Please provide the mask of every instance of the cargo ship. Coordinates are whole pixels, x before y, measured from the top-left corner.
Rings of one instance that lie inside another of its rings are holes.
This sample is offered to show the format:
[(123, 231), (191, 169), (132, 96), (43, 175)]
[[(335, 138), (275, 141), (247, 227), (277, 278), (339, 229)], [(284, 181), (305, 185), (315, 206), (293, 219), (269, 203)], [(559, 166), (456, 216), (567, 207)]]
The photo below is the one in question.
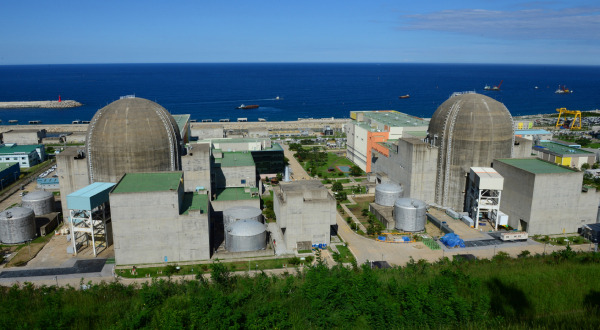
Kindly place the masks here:
[(565, 87), (567, 86), (563, 85), (559, 85), (558, 89), (554, 92), (557, 94), (569, 94), (573, 92), (573, 91)]
[(235, 109), (255, 109), (259, 108), (259, 105), (246, 105), (242, 104)]
[(405, 99), (410, 98), (410, 95), (408, 94), (400, 96), (399, 95), (399, 99)]

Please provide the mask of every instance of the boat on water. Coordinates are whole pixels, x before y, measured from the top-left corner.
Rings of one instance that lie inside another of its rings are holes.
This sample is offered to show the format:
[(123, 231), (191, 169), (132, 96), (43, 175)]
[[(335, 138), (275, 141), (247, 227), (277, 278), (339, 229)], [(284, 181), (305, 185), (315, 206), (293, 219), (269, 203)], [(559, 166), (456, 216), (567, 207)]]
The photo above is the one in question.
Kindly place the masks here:
[(73, 119), (72, 124), (81, 124), (82, 122), (83, 121), (76, 119), (78, 120), (74, 120)]
[(8, 123), (13, 124), (17, 124), (18, 122), (18, 120), (9, 120)]
[(31, 120), (30, 119), (29, 124), (40, 124), (43, 122), (40, 120)]
[(405, 99), (410, 98), (410, 95), (408, 94), (404, 95), (399, 96), (399, 99)]
[(557, 94), (569, 94), (573, 92), (574, 91), (569, 89), (564, 85), (559, 85), (558, 89), (554, 92)]
[(255, 109), (259, 108), (259, 105), (248, 105), (242, 104), (235, 109)]
[(503, 80), (500, 80), (502, 81), (498, 84), (500, 85), (494, 86), (486, 85), (484, 86), (484, 90), (493, 91), (499, 91), (501, 86), (503, 82)]
[(211, 122), (214, 120), (210, 119), (202, 119), (201, 123), (202, 122)]

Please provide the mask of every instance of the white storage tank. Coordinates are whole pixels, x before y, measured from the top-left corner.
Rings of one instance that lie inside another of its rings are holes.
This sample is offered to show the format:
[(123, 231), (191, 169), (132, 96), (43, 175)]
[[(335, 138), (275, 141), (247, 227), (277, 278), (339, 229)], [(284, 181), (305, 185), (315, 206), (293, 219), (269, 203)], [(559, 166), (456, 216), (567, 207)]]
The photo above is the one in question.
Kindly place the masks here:
[(401, 186), (393, 183), (384, 183), (376, 186), (375, 191), (375, 203), (379, 205), (386, 206), (394, 206), (394, 202), (399, 198), (403, 198), (403, 190)]
[(426, 218), (427, 204), (423, 201), (411, 198), (398, 198), (394, 204), (394, 212), (395, 228), (401, 231), (412, 232), (417, 232), (425, 230)]
[(238, 206), (229, 208), (223, 211), (223, 222), (225, 230), (232, 223), (241, 220), (253, 220), (261, 223), (265, 222), (263, 220), (262, 212), (259, 208), (248, 206)]
[(240, 252), (261, 250), (266, 248), (267, 235), (266, 234), (266, 226), (258, 221), (252, 220), (239, 220), (229, 225), (226, 229), (225, 234), (226, 250), (230, 252)]
[(54, 211), (54, 207), (55, 203), (54, 195), (50, 192), (37, 190), (24, 195), (22, 198), (22, 206), (33, 210), (35, 215), (37, 216), (50, 213)]
[(35, 216), (32, 209), (21, 207), (14, 207), (0, 213), (0, 242), (8, 244), (15, 244), (24, 242), (35, 238), (36, 234)]

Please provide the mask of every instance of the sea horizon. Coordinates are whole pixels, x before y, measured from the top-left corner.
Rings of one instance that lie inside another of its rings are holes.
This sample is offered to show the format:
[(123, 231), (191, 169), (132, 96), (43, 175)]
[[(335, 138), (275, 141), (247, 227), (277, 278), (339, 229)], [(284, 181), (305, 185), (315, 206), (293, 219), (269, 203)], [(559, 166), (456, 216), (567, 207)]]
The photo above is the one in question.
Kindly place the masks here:
[[(555, 109), (564, 107), (575, 110), (598, 110), (600, 103), (600, 66), (583, 65), (444, 63), (418, 63), (268, 62), (245, 62), (205, 63), (120, 63), (0, 65), (0, 101), (33, 101), (67, 99), (83, 103), (83, 107), (66, 109), (0, 109), (0, 119), (4, 124), (13, 119), (23, 123), (34, 119), (46, 124), (63, 124), (78, 120), (90, 120), (97, 110), (125, 95), (134, 95), (155, 101), (173, 114), (190, 114), (193, 120), (246, 118), (251, 122), (262, 118), (268, 121), (295, 120), (299, 118), (348, 118), (351, 111), (370, 110), (395, 110), (419, 117), (428, 118), (453, 92), (472, 91), (489, 96), (505, 104), (513, 116), (554, 113)], [(558, 86), (566, 86), (575, 92), (567, 95), (554, 94)], [(240, 110), (235, 108), (243, 104), (255, 104), (261, 106), (254, 110)], [(502, 83), (500, 91), (485, 91), (484, 85), (494, 86)], [(403, 99), (397, 97), (409, 94), (411, 98)]]

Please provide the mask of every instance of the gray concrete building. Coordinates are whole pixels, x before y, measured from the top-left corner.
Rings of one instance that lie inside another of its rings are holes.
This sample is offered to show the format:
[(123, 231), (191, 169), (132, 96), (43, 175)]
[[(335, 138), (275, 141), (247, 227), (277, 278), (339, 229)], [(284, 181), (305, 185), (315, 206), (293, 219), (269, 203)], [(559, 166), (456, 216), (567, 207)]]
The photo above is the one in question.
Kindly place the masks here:
[[(56, 171), (59, 181), (59, 188), (61, 196), (67, 196), (72, 193), (89, 185), (89, 178), (88, 165), (84, 150), (83, 148), (73, 147), (66, 147), (63, 151), (56, 155), (57, 166)], [(66, 198), (61, 199), (62, 214), (65, 221), (69, 216), (68, 207), (66, 202)]]
[(211, 162), (210, 143), (191, 143), (186, 146), (186, 154), (181, 157), (182, 169), (185, 174), (185, 191), (188, 192), (202, 190), (208, 191), (210, 196), (211, 186)]
[(595, 223), (600, 199), (600, 194), (593, 188), (583, 189), (582, 185), (583, 173), (578, 171), (563, 167), (538, 159), (494, 159), (493, 167), (504, 179), (504, 185), (500, 210), (509, 216), (508, 223), (513, 228), (525, 231), (532, 235), (537, 234), (545, 235), (577, 232), (578, 228), (587, 223)]
[(46, 137), (46, 129), (16, 129), (14, 130), (10, 130), (2, 134), (3, 138), (2, 139), (3, 143), (8, 144), (33, 145), (37, 144), (41, 144), (43, 139)]
[(115, 257), (116, 263), (120, 265), (130, 264), (176, 262), (203, 260), (210, 259), (211, 253), (210, 230), (210, 209), (208, 195), (184, 191), (183, 172), (158, 172), (154, 173), (127, 173), (117, 184), (110, 194), (110, 199)]
[(438, 149), (416, 138), (402, 138), (395, 141), (391, 141), (378, 143), (383, 148), (373, 149), (372, 167), (372, 171), (378, 175), (379, 181), (383, 181), (387, 179), (402, 186), (404, 190), (404, 196), (426, 201), (430, 203), (434, 202)]
[(277, 242), (276, 244), (285, 244), (288, 250), (299, 250), (310, 249), (313, 244), (330, 244), (331, 226), (336, 224), (336, 218), (335, 199), (323, 185), (318, 180), (308, 180), (306, 181), (298, 181), (287, 183), (282, 183), (274, 189), (274, 209), (277, 220), (277, 226), (282, 230), (284, 242)]

